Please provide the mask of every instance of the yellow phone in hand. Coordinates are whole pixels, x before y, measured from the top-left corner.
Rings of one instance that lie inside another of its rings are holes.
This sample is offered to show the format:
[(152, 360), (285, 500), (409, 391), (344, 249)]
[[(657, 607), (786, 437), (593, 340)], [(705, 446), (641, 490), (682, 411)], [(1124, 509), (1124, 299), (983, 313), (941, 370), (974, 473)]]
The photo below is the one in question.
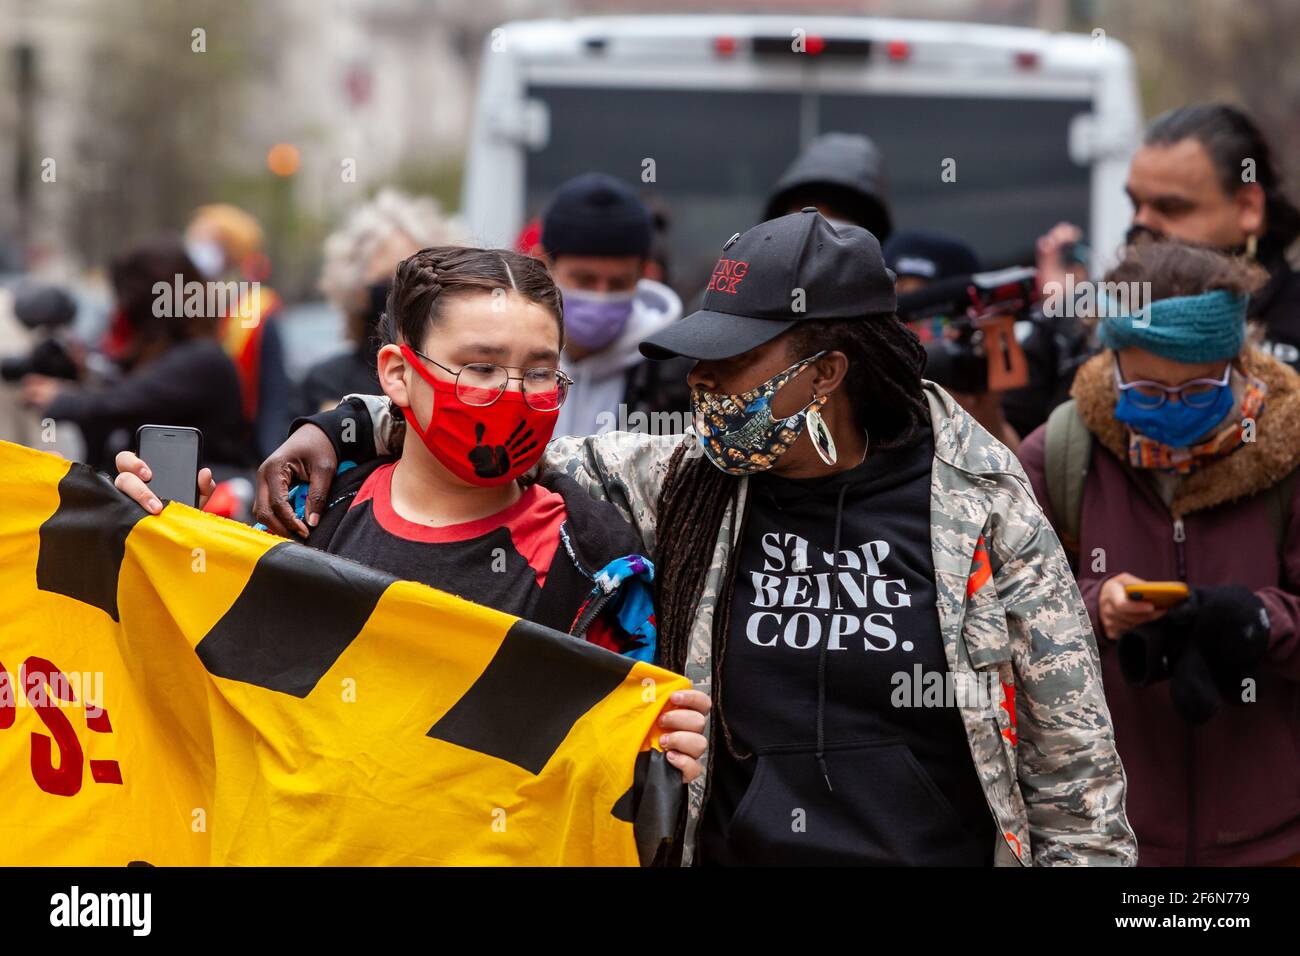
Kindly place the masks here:
[(1187, 599), (1189, 595), (1189, 589), (1186, 583), (1178, 581), (1143, 581), (1124, 585), (1126, 596), (1131, 600), (1148, 602), (1159, 608), (1169, 608)]

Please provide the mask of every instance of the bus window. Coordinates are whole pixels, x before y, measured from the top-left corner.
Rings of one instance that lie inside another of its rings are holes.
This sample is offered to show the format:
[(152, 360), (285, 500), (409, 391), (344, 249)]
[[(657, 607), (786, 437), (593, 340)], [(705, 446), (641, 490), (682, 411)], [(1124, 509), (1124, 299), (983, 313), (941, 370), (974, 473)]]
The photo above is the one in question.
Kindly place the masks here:
[[(1093, 108), (1088, 100), (1008, 99), (822, 93), (819, 112), (822, 130), (864, 133), (872, 137), (883, 152), (894, 227), (938, 229), (963, 238), (976, 249), (985, 268), (1032, 263), (1035, 239), (1063, 219), (1087, 228), (1090, 217), (1090, 168), (1073, 163), (1067, 152), (1070, 119)], [(955, 181), (947, 182), (941, 176), (947, 159), (955, 160)]]
[[(667, 215), (673, 286), (687, 299), (701, 290), (724, 242), (735, 232), (749, 228), (760, 215), (766, 194), (799, 149), (800, 95), (788, 92), (564, 87), (547, 85), (531, 87), (527, 95), (545, 102), (551, 118), (548, 145), (526, 157), (526, 218), (538, 215), (553, 189), (570, 177), (586, 171), (606, 172), (641, 188), (644, 199)], [(655, 182), (642, 184), (641, 172), (646, 159), (654, 160)]]

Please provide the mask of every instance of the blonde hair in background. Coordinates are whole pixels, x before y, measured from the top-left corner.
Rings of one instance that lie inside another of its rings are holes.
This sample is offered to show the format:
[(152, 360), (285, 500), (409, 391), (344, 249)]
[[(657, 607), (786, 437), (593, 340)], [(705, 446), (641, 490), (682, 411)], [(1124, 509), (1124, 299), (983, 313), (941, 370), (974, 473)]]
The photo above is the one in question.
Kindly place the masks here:
[(417, 197), (393, 188), (386, 188), (351, 213), (344, 224), (328, 236), (324, 244), (324, 259), (318, 287), (335, 307), (347, 315), (367, 285), (365, 276), (369, 262), (377, 250), (396, 234), (408, 235), (418, 248), (462, 244), (464, 240), (459, 222), (455, 217), (444, 214), (439, 203), (431, 197)]
[(217, 203), (200, 206), (194, 211), (186, 232), (201, 229), (210, 232), (223, 249), (230, 264), (238, 265), (245, 259), (262, 249), (264, 242), (263, 230), (257, 219), (245, 210), (227, 203)]

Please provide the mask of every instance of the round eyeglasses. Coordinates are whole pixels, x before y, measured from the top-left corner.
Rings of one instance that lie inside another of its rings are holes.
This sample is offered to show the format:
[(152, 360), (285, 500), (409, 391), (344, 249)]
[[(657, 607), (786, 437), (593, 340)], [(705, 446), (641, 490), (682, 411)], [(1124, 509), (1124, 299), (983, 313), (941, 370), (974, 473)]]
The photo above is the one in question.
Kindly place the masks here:
[(1179, 401), (1192, 408), (1207, 408), (1213, 405), (1221, 389), (1229, 384), (1232, 366), (1229, 362), (1221, 379), (1200, 378), (1187, 381), (1177, 386), (1167, 386), (1157, 382), (1146, 380), (1125, 382), (1116, 361), (1115, 376), (1117, 385), (1121, 392), (1130, 392), (1130, 400), (1138, 407), (1149, 410), (1162, 407), (1171, 396), (1176, 396)]
[[(523, 369), (488, 363), (470, 363), (455, 371), (416, 349), (411, 349), (417, 356), (454, 376), (456, 395), (464, 404), (480, 407), (488, 406), (497, 401), (513, 381), (519, 381), (523, 401), (535, 411), (557, 411), (563, 404), (573, 380), (566, 374), (557, 368), (539, 367)], [(522, 376), (509, 375), (512, 370), (522, 371)]]

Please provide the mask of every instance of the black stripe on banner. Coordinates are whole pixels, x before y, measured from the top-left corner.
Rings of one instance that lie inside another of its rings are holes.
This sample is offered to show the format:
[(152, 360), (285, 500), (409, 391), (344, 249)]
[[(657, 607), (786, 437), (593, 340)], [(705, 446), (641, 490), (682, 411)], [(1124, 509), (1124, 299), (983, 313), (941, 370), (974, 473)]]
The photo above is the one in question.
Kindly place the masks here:
[(305, 698), (365, 625), (383, 593), (397, 578), (297, 543), (284, 542), (263, 554), (234, 604), (197, 645), (197, 654), (210, 674)]
[(114, 488), (108, 480), (83, 464), (73, 464), (58, 485), (59, 504), (53, 515), (40, 526), (36, 577), (38, 590), (60, 594), (101, 609), (115, 621), (120, 620), (117, 597), (118, 581), (127, 537), (136, 523), (148, 514), (143, 509)]
[(505, 635), (491, 662), (462, 698), (429, 730), (428, 735), (511, 763), (535, 774), (541, 771), (578, 719), (623, 682), (635, 661), (525, 620), (517, 620)]

